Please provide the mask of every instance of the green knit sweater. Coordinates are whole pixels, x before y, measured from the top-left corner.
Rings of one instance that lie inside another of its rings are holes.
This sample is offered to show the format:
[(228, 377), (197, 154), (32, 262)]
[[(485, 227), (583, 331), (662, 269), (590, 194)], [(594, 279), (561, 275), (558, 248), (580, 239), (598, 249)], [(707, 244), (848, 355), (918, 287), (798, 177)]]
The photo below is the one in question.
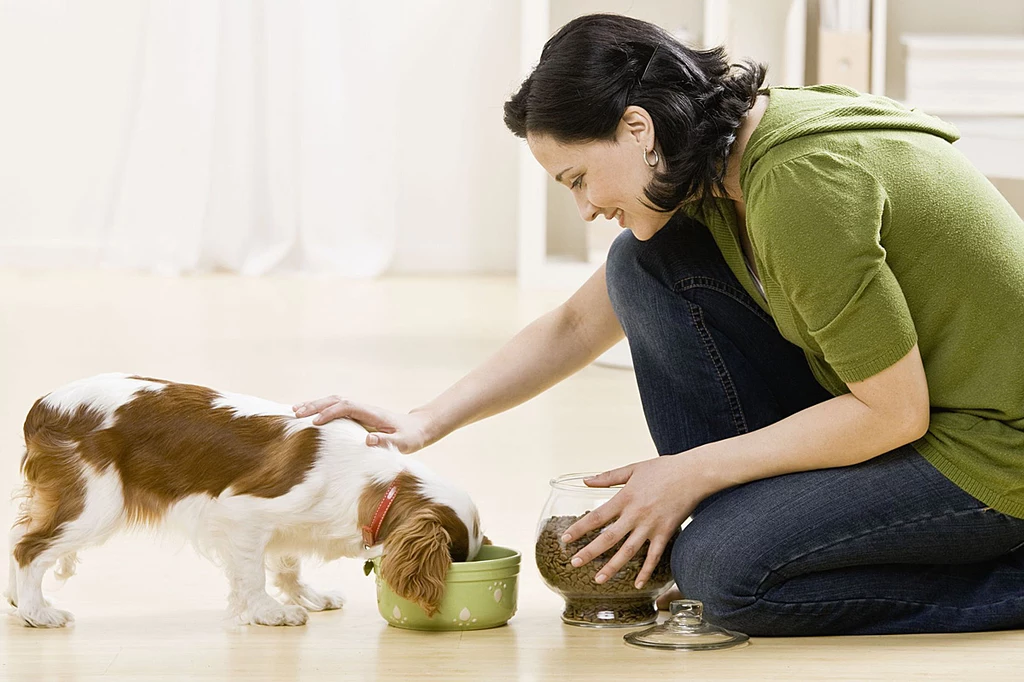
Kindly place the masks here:
[(739, 281), (774, 319), (784, 337), (804, 350), (816, 379), (835, 396), (849, 391), (846, 383), (863, 380), (891, 366), (918, 343), (929, 385), (932, 418), (927, 435), (913, 444), (919, 452), (955, 484), (998, 511), (1024, 519), (1024, 223), (1000, 194), (951, 143), (959, 137), (954, 127), (886, 98), (864, 95), (836, 85), (802, 88), (771, 88), (768, 109), (751, 137), (741, 162), (740, 182), (747, 205), (747, 227), (767, 301), (760, 297), (747, 271), (736, 235), (736, 215), (732, 201), (719, 200), (700, 213)]

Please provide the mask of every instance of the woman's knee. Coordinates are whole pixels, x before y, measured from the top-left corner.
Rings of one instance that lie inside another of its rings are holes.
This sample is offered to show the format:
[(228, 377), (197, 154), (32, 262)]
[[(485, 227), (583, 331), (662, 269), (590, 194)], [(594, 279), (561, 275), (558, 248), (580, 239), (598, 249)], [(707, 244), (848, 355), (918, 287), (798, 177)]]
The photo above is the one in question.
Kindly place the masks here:
[(606, 262), (606, 281), (609, 293), (615, 300), (628, 292), (636, 290), (641, 285), (639, 279), (645, 274), (641, 264), (641, 254), (645, 247), (645, 243), (635, 238), (629, 230), (623, 230), (613, 242), (608, 252)]
[(698, 515), (676, 539), (672, 551), (671, 562), (672, 570), (677, 586), (685, 598), (702, 601), (710, 620), (719, 626), (743, 631), (745, 611), (757, 601), (757, 594), (766, 577), (754, 538), (735, 535), (735, 530), (708, 518), (702, 521)]
[(636, 296), (646, 300), (652, 287), (662, 290), (671, 290), (678, 281), (690, 276), (702, 275), (731, 278), (728, 268), (707, 228), (690, 218), (677, 213), (661, 230), (647, 241), (638, 240), (629, 230), (624, 230), (612, 243), (606, 259), (606, 282), (613, 301)]

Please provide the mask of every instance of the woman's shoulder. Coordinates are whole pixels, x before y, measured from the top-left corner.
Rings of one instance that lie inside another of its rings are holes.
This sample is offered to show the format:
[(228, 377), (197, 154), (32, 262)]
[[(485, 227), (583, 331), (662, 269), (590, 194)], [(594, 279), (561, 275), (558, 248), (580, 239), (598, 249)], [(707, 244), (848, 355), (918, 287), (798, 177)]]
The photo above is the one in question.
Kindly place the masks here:
[(748, 203), (758, 204), (758, 199), (779, 192), (792, 194), (797, 191), (803, 196), (810, 196), (824, 188), (850, 186), (862, 182), (866, 176), (874, 178), (864, 159), (839, 146), (800, 138), (774, 147), (758, 161), (743, 180), (743, 191)]
[(773, 166), (818, 151), (824, 151), (856, 162), (862, 158), (866, 163), (875, 152), (879, 143), (908, 134), (921, 134), (947, 145), (960, 137), (952, 125), (887, 98), (858, 92), (842, 86), (821, 85), (799, 88), (770, 88), (768, 106), (744, 151), (740, 174), (741, 184), (746, 187), (748, 179), (762, 177)]

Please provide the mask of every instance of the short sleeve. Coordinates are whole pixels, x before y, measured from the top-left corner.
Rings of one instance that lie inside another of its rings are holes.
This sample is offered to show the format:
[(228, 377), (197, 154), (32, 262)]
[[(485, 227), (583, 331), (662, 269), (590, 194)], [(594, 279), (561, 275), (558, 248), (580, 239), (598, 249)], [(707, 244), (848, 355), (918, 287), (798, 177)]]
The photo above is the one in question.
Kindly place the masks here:
[(887, 261), (883, 238), (889, 214), (885, 189), (861, 165), (828, 152), (819, 152), (781, 162), (751, 182), (747, 210), (751, 239), (764, 269), (762, 276), (783, 295), (796, 319), (821, 350), (825, 361), (843, 382), (858, 382), (882, 371), (906, 355), (917, 341), (916, 330), (903, 292)]

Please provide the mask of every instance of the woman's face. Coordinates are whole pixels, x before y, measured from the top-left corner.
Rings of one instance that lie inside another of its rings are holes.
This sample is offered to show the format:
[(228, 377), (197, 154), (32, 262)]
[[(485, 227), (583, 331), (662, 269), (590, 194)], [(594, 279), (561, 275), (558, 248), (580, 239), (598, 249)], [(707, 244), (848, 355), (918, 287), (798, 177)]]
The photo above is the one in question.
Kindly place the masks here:
[[(656, 148), (653, 125), (646, 111), (638, 107), (628, 107), (619, 122), (614, 140), (583, 143), (562, 144), (549, 135), (528, 134), (527, 142), (535, 158), (554, 179), (572, 192), (582, 219), (590, 221), (599, 215), (618, 222), (620, 226), (631, 230), (638, 239), (646, 242), (667, 223), (672, 214), (657, 211), (645, 205), (644, 189), (650, 182), (656, 168), (648, 167), (643, 152)], [(648, 158), (655, 159), (652, 152)]]

